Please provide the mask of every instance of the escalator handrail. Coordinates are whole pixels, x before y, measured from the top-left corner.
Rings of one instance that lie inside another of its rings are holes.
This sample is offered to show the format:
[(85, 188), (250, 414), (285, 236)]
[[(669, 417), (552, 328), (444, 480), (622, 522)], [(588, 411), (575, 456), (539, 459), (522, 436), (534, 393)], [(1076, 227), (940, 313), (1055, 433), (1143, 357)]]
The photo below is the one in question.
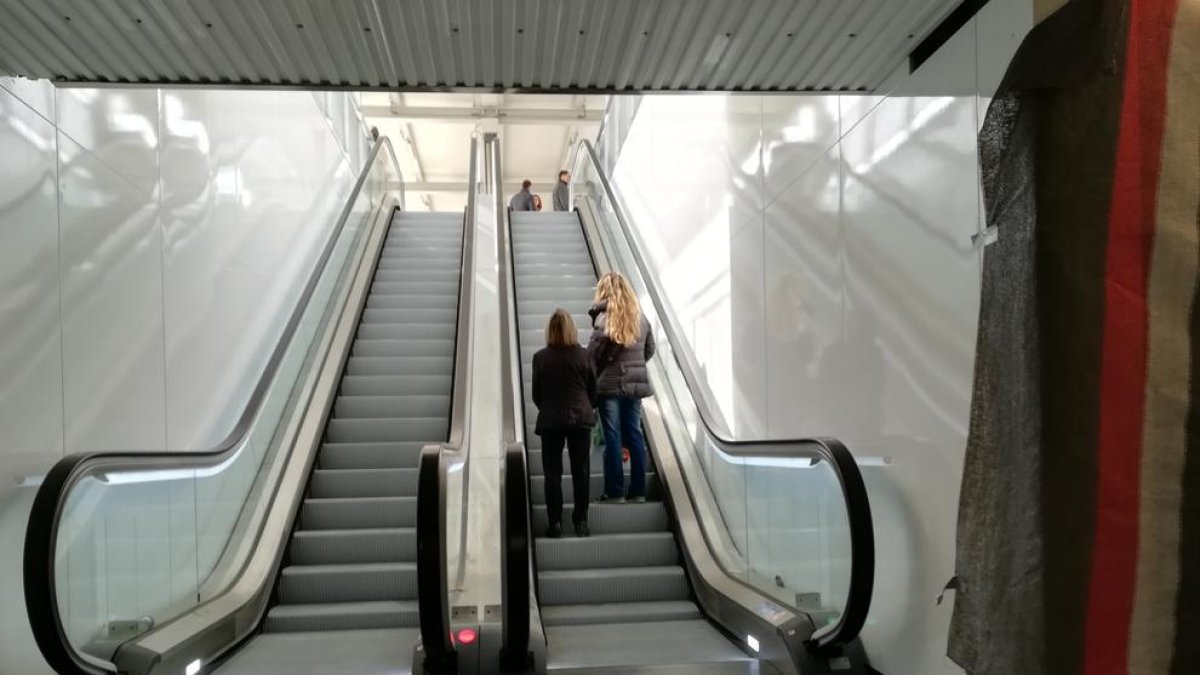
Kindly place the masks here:
[(844, 611), (835, 627), (814, 640), (813, 646), (820, 650), (846, 644), (855, 639), (865, 623), (873, 592), (875, 553), (873, 529), (869, 498), (861, 471), (851, 452), (839, 440), (823, 437), (788, 439), (734, 439), (718, 431), (712, 421), (714, 415), (707, 389), (696, 375), (700, 370), (663, 298), (663, 294), (642, 253), (638, 242), (590, 141), (583, 138), (576, 147), (576, 163), (581, 154), (591, 163), (646, 287), (649, 296), (662, 322), (662, 326), (706, 434), (723, 453), (737, 457), (768, 458), (772, 457), (805, 458), (827, 462), (836, 475), (842, 490), (849, 523), (851, 552), (850, 582)]
[[(425, 446), (422, 450), (418, 467), (417, 510), (417, 560), (419, 624), (427, 671), (435, 672), (452, 668), (456, 655), (452, 639), (448, 605), (449, 591), (447, 537), (447, 492), (451, 467), (456, 463), (447, 452), (464, 450), (470, 393), (466, 384), (470, 371), (471, 340), (469, 334), (473, 305), (476, 204), (475, 186), (478, 169), (478, 139), (472, 136), (469, 162), (468, 197), (464, 217), (455, 349), (449, 435), (446, 444)], [(461, 580), (465, 569), (468, 509), (463, 506), (460, 517), (460, 544), (456, 579)], [(464, 505), (469, 489), (470, 451), (461, 453), (462, 497)]]
[(28, 522), (23, 553), (24, 590), (26, 609), (34, 637), (43, 656), (56, 672), (64, 674), (108, 675), (112, 672), (78, 653), (70, 644), (59, 614), (55, 573), (57, 536), (59, 521), (71, 491), (95, 464), (118, 461), (122, 471), (177, 469), (202, 469), (218, 465), (230, 457), (246, 440), (254, 421), (258, 417), (271, 386), (361, 191), (379, 154), (386, 150), (398, 177), (404, 179), (388, 137), (379, 137), (374, 144), (340, 215), (330, 233), (284, 328), (237, 421), (225, 438), (210, 449), (195, 451), (93, 451), (74, 453), (59, 460), (47, 473), (34, 499)]

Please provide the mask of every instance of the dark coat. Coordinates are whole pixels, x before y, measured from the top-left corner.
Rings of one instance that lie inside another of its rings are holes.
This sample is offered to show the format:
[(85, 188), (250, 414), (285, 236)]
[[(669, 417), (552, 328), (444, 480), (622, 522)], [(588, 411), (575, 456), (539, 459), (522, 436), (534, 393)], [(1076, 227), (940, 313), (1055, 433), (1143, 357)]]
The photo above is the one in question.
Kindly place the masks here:
[(612, 341), (606, 333), (606, 311), (607, 301), (599, 301), (588, 312), (592, 318), (593, 332), (589, 340), (588, 350), (591, 354), (598, 378), (598, 396), (603, 397), (628, 397), (645, 398), (655, 394), (649, 379), (647, 363), (655, 354), (655, 341), (649, 324), (644, 315), (640, 318), (641, 326), (638, 340), (632, 345), (624, 346)]
[(532, 362), (532, 398), (538, 409), (535, 431), (539, 435), (549, 431), (562, 431), (574, 429), (589, 429), (595, 424), (596, 418), (594, 409), (597, 392), (597, 382), (589, 351), (579, 346), (569, 347), (546, 347), (535, 353)]

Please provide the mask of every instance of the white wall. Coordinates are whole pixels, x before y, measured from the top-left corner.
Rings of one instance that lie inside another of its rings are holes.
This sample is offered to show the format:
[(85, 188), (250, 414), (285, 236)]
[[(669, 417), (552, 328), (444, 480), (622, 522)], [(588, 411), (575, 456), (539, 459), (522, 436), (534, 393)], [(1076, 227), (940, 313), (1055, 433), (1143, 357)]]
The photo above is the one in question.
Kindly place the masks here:
[[(20, 570), (24, 526), (35, 487), (23, 486), (67, 453), (112, 449), (197, 449), (211, 446), (231, 430), (323, 243), (344, 205), (363, 162), (368, 142), (352, 94), (136, 89), (56, 89), (45, 82), (0, 77), (0, 544), (0, 637), (7, 646), (0, 658), (0, 673), (30, 673), (41, 667), (25, 619)], [(161, 564), (186, 567), (186, 561), (167, 560)]]
[[(988, 100), (1033, 17), (1026, 0), (994, 0), (914, 74), (902, 65), (875, 96), (646, 96), (617, 157), (613, 178), (727, 419), (740, 438), (828, 435), (840, 438), (862, 459), (872, 500), (878, 556), (874, 605), (863, 639), (877, 668), (892, 675), (924, 675), (961, 672), (944, 656), (951, 603), (935, 606), (935, 599), (953, 572), (958, 492), (966, 440), (983, 254), (971, 240), (982, 227), (976, 140)], [(750, 561), (783, 569), (804, 554), (779, 547)], [(751, 553), (768, 548), (752, 523), (734, 538)], [(730, 486), (726, 495), (755, 493), (750, 485)], [(788, 488), (763, 482), (761, 495)]]

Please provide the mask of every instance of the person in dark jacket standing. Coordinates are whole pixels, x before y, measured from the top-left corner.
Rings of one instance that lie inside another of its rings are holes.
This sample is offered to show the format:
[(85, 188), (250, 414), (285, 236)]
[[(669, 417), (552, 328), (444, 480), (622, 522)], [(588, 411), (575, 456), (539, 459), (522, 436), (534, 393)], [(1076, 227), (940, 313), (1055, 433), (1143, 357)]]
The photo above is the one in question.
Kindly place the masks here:
[(553, 207), (554, 211), (570, 211), (569, 194), (569, 184), (571, 176), (569, 172), (565, 170), (561, 170), (558, 175), (558, 181), (553, 192)]
[(534, 203), (531, 191), (532, 182), (526, 178), (522, 183), (521, 189), (510, 198), (509, 208), (514, 211), (534, 211)]
[(594, 408), (597, 390), (597, 382), (589, 351), (579, 346), (577, 329), (569, 313), (558, 308), (551, 317), (545, 331), (546, 347), (534, 354), (532, 362), (532, 399), (538, 410), (535, 431), (542, 439), (542, 457), (548, 520), (547, 537), (556, 538), (561, 536), (563, 447), (567, 446), (571, 469), (574, 507), (572, 517), (575, 533), (581, 537), (589, 537), (588, 512), (590, 480), (589, 461), (591, 429), (595, 423)]
[[(598, 282), (594, 306), (588, 311), (594, 325), (588, 348), (597, 373), (598, 408), (605, 442), (604, 455), (604, 493), (600, 500), (620, 503), (627, 500), (645, 502), (646, 447), (641, 424), (642, 412), (641, 399), (654, 395), (646, 364), (655, 354), (655, 343), (649, 324), (641, 311), (637, 298), (627, 280), (619, 273), (607, 273)], [(629, 449), (631, 471), (629, 489), (625, 493), (621, 447)]]

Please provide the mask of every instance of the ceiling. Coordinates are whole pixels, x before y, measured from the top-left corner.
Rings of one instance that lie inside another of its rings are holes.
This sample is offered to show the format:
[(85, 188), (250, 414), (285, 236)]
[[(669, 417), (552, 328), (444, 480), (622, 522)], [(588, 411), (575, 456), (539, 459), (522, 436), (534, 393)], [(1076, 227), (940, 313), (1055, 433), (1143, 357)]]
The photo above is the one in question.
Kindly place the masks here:
[(470, 141), (473, 131), (497, 132), (501, 140), (505, 193), (514, 192), (524, 178), (534, 182), (533, 192), (542, 194), (547, 205), (559, 170), (565, 168), (575, 143), (582, 138), (596, 140), (607, 97), (594, 95), (423, 93), (387, 93), (365, 92), (359, 100), (367, 123), (392, 139), (405, 178), (408, 207), (414, 210), (460, 211), (465, 207), (469, 168)]
[(529, 0), (141, 0), (125, 2), (86, 0), (0, 0), (0, 75), (22, 75), (66, 82), (370, 88), (415, 90), (446, 89), (566, 91), (588, 92), (689, 90), (797, 91), (812, 90), (871, 91), (961, 0)]

